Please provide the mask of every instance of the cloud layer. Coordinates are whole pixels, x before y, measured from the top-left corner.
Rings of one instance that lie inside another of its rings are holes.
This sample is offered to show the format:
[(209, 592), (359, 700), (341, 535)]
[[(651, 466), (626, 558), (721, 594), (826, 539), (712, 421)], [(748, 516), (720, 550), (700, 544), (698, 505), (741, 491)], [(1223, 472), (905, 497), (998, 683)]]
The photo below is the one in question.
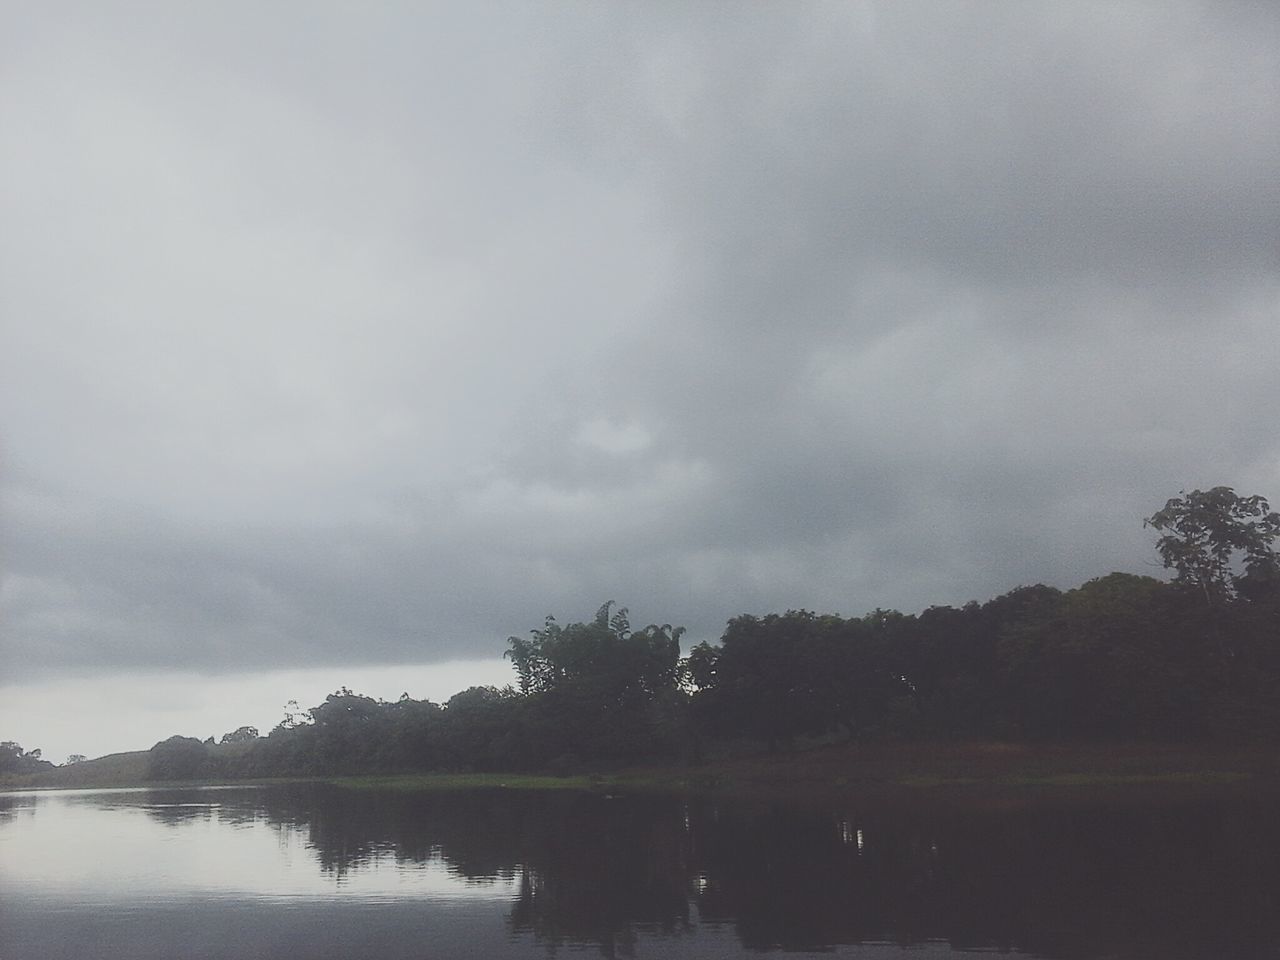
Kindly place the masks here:
[(4, 560), (0, 668), (14, 680), (163, 668), (226, 673), (269, 667), (489, 658), (548, 613), (584, 618), (605, 598), (713, 638), (730, 615), (802, 607), (850, 613), (988, 598), (1027, 581), (1070, 585), (1117, 568), (1149, 572), (1155, 556), (1140, 520), (1181, 489), (1224, 483), (1280, 499), (1280, 178), (1280, 14), (1270, 4), (1070, 5), (893, 3), (719, 7), (469, 5), (464, 9), (354, 11), (336, 4), (15, 8), (0, 45), (0, 161), (10, 188), (0, 202), (0, 421)]

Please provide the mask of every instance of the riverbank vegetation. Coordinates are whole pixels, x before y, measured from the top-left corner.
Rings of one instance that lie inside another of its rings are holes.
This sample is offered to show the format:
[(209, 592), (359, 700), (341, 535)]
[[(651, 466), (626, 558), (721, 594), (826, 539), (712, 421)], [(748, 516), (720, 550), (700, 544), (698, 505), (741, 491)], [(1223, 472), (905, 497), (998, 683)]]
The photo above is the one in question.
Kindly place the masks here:
[(0, 781), (5, 788), (63, 789), (143, 787), (161, 785), (195, 786), (233, 782), (260, 784), (324, 780), (348, 789), (419, 793), (475, 789), (584, 790), (614, 795), (642, 792), (716, 794), (770, 798), (892, 795), (900, 798), (934, 796), (1019, 799), (1048, 791), (1063, 798), (1091, 799), (1121, 791), (1125, 795), (1156, 789), (1163, 795), (1197, 793), (1280, 792), (1280, 757), (1272, 744), (1113, 742), (1034, 743), (890, 740), (817, 746), (799, 744), (790, 751), (710, 759), (697, 766), (644, 764), (588, 773), (550, 775), (536, 772), (408, 772), (355, 775), (236, 778), (217, 774), (217, 764), (203, 769), (207, 776), (178, 781), (152, 778), (149, 751), (128, 752)]
[[(1173, 580), (1112, 572), (1066, 592), (1044, 585), (1021, 586), (985, 603), (931, 607), (916, 615), (881, 609), (853, 618), (801, 610), (731, 618), (718, 644), (700, 643), (682, 658), (679, 629), (666, 624), (633, 629), (626, 611), (606, 602), (591, 620), (563, 624), (549, 617), (541, 627), (507, 642), (517, 682), (505, 688), (472, 687), (439, 704), (405, 695), (393, 702), (375, 700), (343, 687), (309, 710), (292, 711), (267, 737), (246, 726), (215, 740), (173, 736), (146, 753), (146, 780), (361, 776), (413, 773), (517, 773), (566, 777), (641, 767), (691, 770), (742, 763), (784, 770), (802, 748), (826, 748), (834, 756), (858, 758), (863, 777), (886, 757), (913, 758), (914, 777), (942, 782), (969, 778), (983, 751), (962, 746), (1000, 743), (1009, 758), (1035, 744), (1041, 756), (1053, 756), (1053, 745), (1085, 745), (1096, 757), (1082, 767), (1058, 766), (1043, 776), (1087, 776), (1112, 746), (1140, 742), (1178, 745), (1184, 756), (1202, 756), (1206, 745), (1238, 747), (1280, 741), (1280, 566), (1274, 550), (1280, 518), (1261, 497), (1241, 497), (1223, 486), (1174, 498), (1145, 522), (1162, 535), (1156, 546)], [(1194, 775), (1198, 767), (1166, 762), (1163, 773)], [(61, 780), (43, 773), (28, 780)], [(1108, 767), (1102, 777), (1126, 775)]]

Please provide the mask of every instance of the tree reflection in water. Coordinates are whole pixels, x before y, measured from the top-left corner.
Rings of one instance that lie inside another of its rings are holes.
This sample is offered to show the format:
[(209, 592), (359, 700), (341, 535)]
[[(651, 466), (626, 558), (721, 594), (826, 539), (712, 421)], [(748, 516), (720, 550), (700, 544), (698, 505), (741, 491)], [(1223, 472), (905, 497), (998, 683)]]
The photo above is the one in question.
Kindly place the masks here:
[(11, 822), (24, 812), (28, 814), (34, 812), (36, 797), (29, 795), (0, 795), (0, 824)]
[(857, 943), (948, 941), (955, 947), (1012, 949), (1058, 957), (1280, 956), (1280, 837), (1269, 798), (1173, 802), (1137, 794), (1109, 803), (872, 803), (844, 808), (659, 796), (608, 797), (581, 793), (500, 791), (427, 793), (359, 792), (316, 786), (265, 791), (262, 799), (270, 822), (304, 829), (325, 870), (339, 876), (391, 855), (403, 863), (441, 862), (470, 884), (519, 880), (508, 923), (514, 932), (531, 933), (548, 945), (588, 942), (609, 955), (626, 955), (644, 934), (683, 935), (708, 922), (731, 926), (746, 949), (812, 950)]

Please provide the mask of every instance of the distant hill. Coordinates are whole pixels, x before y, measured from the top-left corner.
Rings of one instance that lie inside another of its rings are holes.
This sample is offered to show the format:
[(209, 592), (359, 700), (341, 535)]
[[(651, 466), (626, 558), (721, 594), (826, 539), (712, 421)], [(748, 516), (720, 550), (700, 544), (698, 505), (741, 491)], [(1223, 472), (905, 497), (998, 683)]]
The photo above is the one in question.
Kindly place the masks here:
[[(110, 754), (99, 758), (59, 766), (30, 773), (0, 775), (0, 789), (116, 787), (143, 785), (157, 782), (152, 776), (152, 750), (143, 750)], [(207, 746), (208, 754), (215, 762), (238, 758), (248, 752), (253, 742), (211, 745)], [(214, 779), (223, 779), (215, 774), (209, 775)]]
[(134, 785), (145, 782), (147, 777), (149, 751), (134, 751), (109, 755), (99, 758), (61, 766), (41, 773), (8, 777), (0, 781), (0, 785), (12, 788), (30, 787), (53, 788), (101, 787)]

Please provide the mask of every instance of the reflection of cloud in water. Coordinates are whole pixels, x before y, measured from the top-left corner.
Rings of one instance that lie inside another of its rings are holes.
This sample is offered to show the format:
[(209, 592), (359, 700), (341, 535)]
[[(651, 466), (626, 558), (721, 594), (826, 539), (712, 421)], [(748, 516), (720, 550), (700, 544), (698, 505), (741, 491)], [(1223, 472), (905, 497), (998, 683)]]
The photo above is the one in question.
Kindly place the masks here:
[(337, 869), (326, 863), (312, 841), (309, 823), (272, 820), (260, 807), (257, 790), (217, 802), (192, 801), (180, 790), (172, 800), (156, 799), (157, 790), (107, 794), (61, 792), (7, 799), (29, 813), (20, 829), (6, 829), (3, 837), (6, 854), (0, 866), (0, 891), (20, 888), (43, 897), (84, 903), (105, 902), (174, 901), (188, 896), (286, 901), (334, 896), (372, 900), (509, 898), (515, 894), (512, 880), (496, 877), (480, 884), (463, 877), (439, 855), (417, 862), (405, 859), (393, 844), (373, 844)]

